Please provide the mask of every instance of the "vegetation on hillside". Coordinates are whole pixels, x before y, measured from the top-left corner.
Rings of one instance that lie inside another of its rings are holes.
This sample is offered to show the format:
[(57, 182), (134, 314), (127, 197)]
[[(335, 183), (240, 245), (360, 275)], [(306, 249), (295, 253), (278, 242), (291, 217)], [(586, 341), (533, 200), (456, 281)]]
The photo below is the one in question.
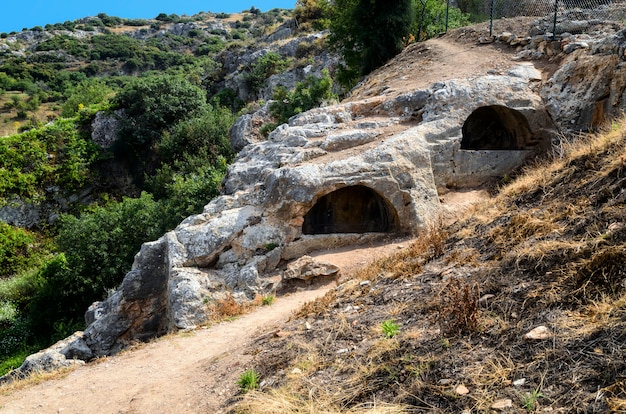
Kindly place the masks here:
[[(274, 412), (362, 412), (366, 407), (377, 412), (489, 412), (499, 405), (515, 412), (555, 411), (622, 412), (626, 406), (625, 360), (626, 279), (626, 121), (622, 119), (597, 136), (581, 137), (566, 145), (563, 153), (529, 168), (498, 191), (495, 197), (476, 206), (454, 225), (433, 228), (410, 247), (363, 270), (322, 299), (305, 306), (296, 319), (281, 329), (281, 335), (256, 342), (255, 347), (263, 349), (252, 366), (266, 386), (247, 393), (232, 411), (243, 413)], [(391, 319), (399, 328), (391, 338), (381, 326)], [(545, 336), (530, 336), (531, 332), (542, 332)]]

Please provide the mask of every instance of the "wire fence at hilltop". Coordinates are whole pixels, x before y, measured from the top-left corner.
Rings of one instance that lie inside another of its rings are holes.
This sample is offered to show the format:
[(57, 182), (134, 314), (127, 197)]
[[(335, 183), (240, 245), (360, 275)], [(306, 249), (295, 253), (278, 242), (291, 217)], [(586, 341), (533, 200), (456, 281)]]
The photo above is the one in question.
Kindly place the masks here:
[(553, 35), (557, 33), (558, 25), (565, 22), (597, 20), (602, 21), (623, 21), (626, 17), (626, 2), (622, 0), (518, 0), (514, 1), (508, 0), (484, 0), (482, 7), (479, 11), (489, 16), (491, 24), (494, 19), (508, 17), (526, 16), (533, 17), (552, 17), (552, 24), (549, 32)]
[[(544, 33), (554, 35), (559, 32), (560, 26), (568, 22), (585, 21), (601, 21), (626, 22), (626, 0), (447, 0), (447, 6), (445, 12), (440, 14), (438, 18), (446, 21), (440, 27), (445, 26), (445, 30), (448, 31), (448, 13), (451, 8), (457, 8), (465, 13), (469, 13), (480, 21), (490, 21), (490, 35), (492, 35), (493, 21), (498, 19), (524, 16), (542, 18), (542, 26)], [(427, 0), (420, 0), (425, 9)]]

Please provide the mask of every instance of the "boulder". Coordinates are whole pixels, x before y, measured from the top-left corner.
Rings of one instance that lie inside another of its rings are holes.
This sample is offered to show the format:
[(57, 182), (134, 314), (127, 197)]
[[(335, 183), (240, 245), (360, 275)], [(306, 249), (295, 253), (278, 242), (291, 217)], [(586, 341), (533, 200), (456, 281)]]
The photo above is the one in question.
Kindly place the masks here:
[(15, 369), (0, 378), (0, 384), (7, 383), (16, 380), (24, 378), (33, 373), (48, 372), (69, 367), (83, 365), (85, 360), (91, 359), (93, 356), (90, 349), (84, 342), (82, 332), (77, 332), (72, 335), (56, 343), (44, 350), (28, 356), (19, 368)]
[(305, 255), (291, 263), (287, 267), (282, 276), (282, 280), (285, 281), (293, 279), (297, 279), (307, 281), (319, 277), (338, 276), (340, 268), (332, 264), (320, 262), (307, 255)]

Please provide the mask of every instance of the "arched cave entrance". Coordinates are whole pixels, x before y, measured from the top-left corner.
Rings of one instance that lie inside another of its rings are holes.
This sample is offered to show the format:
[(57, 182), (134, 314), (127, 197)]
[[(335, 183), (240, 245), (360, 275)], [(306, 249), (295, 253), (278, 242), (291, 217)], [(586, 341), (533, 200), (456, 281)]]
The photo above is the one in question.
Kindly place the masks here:
[(536, 145), (533, 141), (529, 123), (525, 116), (519, 111), (503, 106), (495, 105), (476, 108), (463, 124), (462, 131), (461, 149), (468, 150), (523, 150)]
[(321, 197), (305, 216), (302, 230), (304, 234), (358, 233), (377, 232), (392, 232), (397, 224), (397, 214), (392, 206), (374, 190), (364, 186), (357, 185), (342, 188)]

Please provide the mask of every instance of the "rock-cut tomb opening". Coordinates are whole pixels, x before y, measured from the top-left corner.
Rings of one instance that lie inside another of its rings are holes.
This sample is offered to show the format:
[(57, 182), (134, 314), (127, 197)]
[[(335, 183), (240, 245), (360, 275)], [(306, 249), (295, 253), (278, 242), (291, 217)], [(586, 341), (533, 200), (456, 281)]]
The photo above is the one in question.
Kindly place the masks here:
[(520, 112), (514, 109), (499, 105), (488, 106), (480, 107), (473, 111), (463, 124), (462, 131), (461, 149), (466, 150), (521, 150), (528, 149), (534, 145), (531, 130), (527, 118)]
[(305, 234), (359, 233), (382, 232), (392, 232), (396, 230), (398, 219), (397, 214), (393, 206), (375, 191), (368, 187), (359, 185), (342, 188), (327, 194), (320, 198), (305, 216), (302, 231)]

